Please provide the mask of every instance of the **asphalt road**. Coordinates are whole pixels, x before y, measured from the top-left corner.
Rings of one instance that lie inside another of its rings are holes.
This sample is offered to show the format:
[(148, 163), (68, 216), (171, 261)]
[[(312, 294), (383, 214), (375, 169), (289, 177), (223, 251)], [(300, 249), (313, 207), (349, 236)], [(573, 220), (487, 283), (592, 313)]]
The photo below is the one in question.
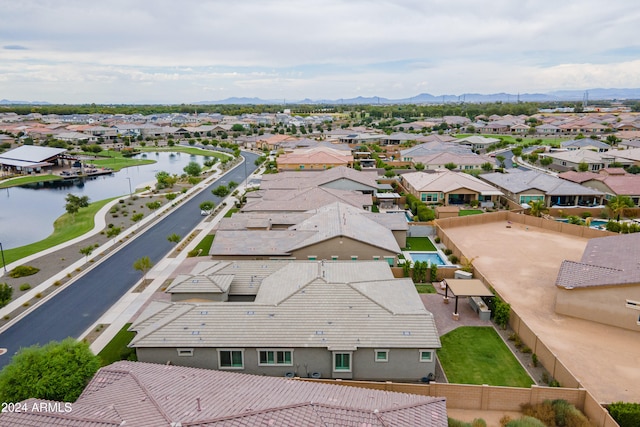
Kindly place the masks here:
[(6, 330), (0, 336), (0, 348), (6, 348), (7, 352), (0, 357), (0, 368), (9, 363), (13, 354), (22, 347), (62, 340), (67, 337), (78, 337), (95, 322), (132, 287), (141, 279), (141, 273), (133, 268), (134, 261), (147, 255), (154, 265), (175, 248), (175, 243), (167, 241), (167, 236), (174, 233), (185, 237), (202, 219), (199, 206), (205, 199), (220, 203), (221, 199), (213, 195), (210, 190), (230, 181), (241, 182), (256, 169), (254, 162), (257, 154), (242, 152), (246, 160), (245, 166), (241, 165), (222, 176), (207, 188), (184, 203), (157, 223), (53, 297)]

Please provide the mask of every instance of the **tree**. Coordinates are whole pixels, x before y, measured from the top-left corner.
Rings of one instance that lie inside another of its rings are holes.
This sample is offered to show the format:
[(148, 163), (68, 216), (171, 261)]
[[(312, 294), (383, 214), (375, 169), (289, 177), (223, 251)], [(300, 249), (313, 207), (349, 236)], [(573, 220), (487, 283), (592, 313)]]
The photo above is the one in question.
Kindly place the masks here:
[(177, 243), (181, 240), (181, 236), (175, 233), (173, 233), (167, 237), (168, 242)]
[(134, 262), (133, 267), (135, 270), (140, 271), (143, 273), (143, 279), (146, 279), (146, 275), (149, 270), (153, 267), (153, 264), (148, 256), (147, 256), (140, 258)]
[(6, 283), (0, 283), (0, 307), (4, 307), (6, 305), (11, 301), (13, 292), (13, 287), (9, 285)]
[(542, 200), (533, 200), (527, 203), (530, 206), (529, 213), (531, 216), (540, 217), (544, 214), (548, 212), (549, 210), (546, 206), (544, 201)]
[(504, 164), (506, 157), (502, 155), (496, 155), (496, 160), (498, 160), (500, 168), (505, 168), (505, 162)]
[(68, 338), (60, 342), (53, 341), (41, 347), (37, 345), (20, 349), (9, 365), (5, 366), (0, 373), (0, 401), (9, 402), (18, 402), (29, 398), (33, 398), (71, 402), (76, 400), (100, 366), (100, 359), (92, 353), (87, 343), (77, 341), (72, 338)]
[(202, 173), (202, 169), (201, 165), (196, 162), (189, 162), (183, 169), (183, 170), (187, 175), (192, 176), (198, 176)]
[(142, 213), (137, 213), (131, 216), (132, 220), (136, 223), (143, 219), (144, 218), (144, 214)]
[(415, 164), (414, 167), (417, 171), (421, 171), (425, 169), (425, 165), (422, 163), (419, 162)]
[(493, 170), (494, 168), (494, 167), (490, 162), (486, 162), (481, 165), (482, 170), (489, 172)]
[(617, 221), (620, 221), (620, 217), (624, 212), (625, 208), (629, 208), (634, 206), (633, 200), (628, 196), (622, 195), (618, 195), (608, 200), (607, 204), (607, 208), (611, 211), (613, 217), (615, 217)]
[(213, 201), (204, 201), (199, 205), (201, 212), (205, 212), (210, 213), (210, 212), (214, 207), (215, 205)]
[(228, 188), (231, 189), (233, 189), (237, 187), (238, 185), (238, 183), (234, 181), (230, 181), (228, 184)]
[(66, 202), (65, 209), (68, 214), (75, 218), (75, 214), (80, 210), (78, 209), (86, 207), (89, 205), (89, 200), (88, 196), (76, 196), (70, 193), (65, 198)]
[(231, 127), (231, 131), (236, 132), (240, 132), (244, 131), (245, 128), (244, 127), (242, 124), (235, 124)]
[(94, 245), (89, 245), (89, 246), (82, 248), (81, 248), (79, 252), (87, 258), (90, 256), (94, 249), (95, 248)]
[(579, 163), (577, 168), (579, 172), (587, 172), (589, 169), (589, 164), (583, 161)]
[(224, 185), (221, 185), (219, 186), (213, 190), (212, 189), (212, 194), (219, 197), (225, 197), (230, 194), (230, 191), (228, 187)]
[(457, 165), (455, 163), (451, 162), (444, 164), (444, 167), (449, 170), (453, 170), (457, 168)]
[(540, 159), (540, 164), (544, 166), (548, 166), (552, 164), (553, 162), (553, 158), (549, 157), (544, 157)]

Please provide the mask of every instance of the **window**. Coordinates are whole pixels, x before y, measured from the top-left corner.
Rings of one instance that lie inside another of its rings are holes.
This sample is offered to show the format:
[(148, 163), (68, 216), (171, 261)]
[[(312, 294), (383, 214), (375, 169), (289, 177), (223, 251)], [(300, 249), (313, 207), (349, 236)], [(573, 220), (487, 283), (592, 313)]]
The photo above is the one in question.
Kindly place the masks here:
[(395, 264), (395, 257), (391, 257), (385, 256), (384, 258), (387, 263), (391, 266), (393, 267)]
[(178, 348), (177, 350), (178, 356), (193, 356), (193, 349), (189, 348)]
[(308, 260), (313, 261), (317, 260), (317, 256), (313, 255), (309, 255), (311, 256), (308, 256)]
[(433, 352), (430, 350), (419, 350), (420, 363), (421, 362), (432, 362), (433, 360)]
[(244, 369), (243, 356), (243, 350), (218, 350), (219, 366), (220, 369)]
[(306, 167), (304, 165), (300, 165), (300, 169), (302, 170)]
[(292, 350), (259, 350), (259, 366), (270, 365), (277, 365), (292, 366)]
[(437, 202), (438, 200), (439, 194), (437, 193), (421, 193), (421, 201), (426, 202)]
[(375, 358), (375, 362), (388, 362), (388, 356), (389, 350), (387, 349), (376, 349), (375, 351), (374, 349)]
[(520, 203), (527, 203), (527, 204), (533, 201), (544, 201), (545, 197), (544, 195), (521, 195), (520, 198)]
[(373, 260), (380, 260), (380, 256), (373, 256)]
[(640, 302), (631, 300), (626, 300), (626, 308), (630, 308), (638, 310), (640, 310)]
[(353, 261), (357, 261), (358, 257), (359, 256), (351, 256), (351, 260)]
[(331, 258), (331, 260), (338, 260), (339, 256), (337, 255), (332, 255)]
[(334, 371), (338, 371), (349, 372), (351, 371), (351, 352), (341, 352), (339, 353), (334, 353)]

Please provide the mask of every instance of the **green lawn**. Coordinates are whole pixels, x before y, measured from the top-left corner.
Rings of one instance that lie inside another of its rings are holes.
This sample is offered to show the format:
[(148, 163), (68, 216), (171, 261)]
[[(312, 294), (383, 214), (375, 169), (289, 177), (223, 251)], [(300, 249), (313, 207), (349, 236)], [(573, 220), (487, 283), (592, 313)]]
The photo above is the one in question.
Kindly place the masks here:
[(466, 216), (471, 215), (482, 214), (483, 212), (482, 210), (476, 209), (462, 209), (464, 210), (460, 210), (458, 216)]
[(415, 284), (416, 289), (419, 294), (430, 293), (436, 293), (436, 291), (432, 284), (420, 283), (422, 284)]
[(533, 384), (533, 381), (497, 333), (492, 327), (459, 327), (441, 337), (442, 348), (437, 352), (438, 356), (449, 382), (464, 384), (486, 384), (496, 386), (529, 387)]
[(104, 348), (98, 355), (101, 360), (102, 366), (105, 366), (120, 360), (127, 359), (132, 353), (135, 358), (135, 350), (128, 348), (127, 346), (131, 340), (135, 337), (136, 333), (126, 330), (130, 327), (131, 323), (127, 323)]
[(209, 150), (205, 150), (195, 147), (188, 147), (175, 145), (174, 147), (139, 147), (140, 150), (144, 152), (166, 151), (175, 152), (183, 152), (189, 154), (204, 156), (215, 157), (219, 159), (233, 157), (232, 155), (221, 152)]
[(97, 212), (106, 204), (115, 198), (113, 198), (91, 203), (87, 208), (83, 208), (76, 214), (74, 219), (71, 215), (65, 213), (54, 222), (54, 232), (46, 238), (40, 241), (24, 246), (4, 250), (5, 260), (7, 264), (57, 245), (61, 243), (82, 235), (93, 229), (95, 223), (94, 218)]
[(129, 167), (150, 164), (156, 163), (155, 160), (141, 159), (136, 159), (123, 156), (121, 152), (108, 150), (106, 151), (102, 151), (97, 154), (100, 158), (88, 160), (85, 162), (99, 168), (110, 168), (116, 171), (118, 171), (124, 168)]
[(232, 208), (226, 213), (225, 213), (224, 217), (227, 218), (231, 217), (234, 213), (239, 211), (239, 209), (237, 208)]
[(37, 182), (50, 181), (54, 181), (62, 179), (60, 176), (54, 175), (34, 175), (32, 176), (27, 176), (14, 179), (7, 180), (0, 183), (0, 188), (6, 188), (10, 187), (23, 185)]
[(214, 234), (208, 234), (202, 239), (194, 249), (195, 250), (201, 250), (200, 255), (201, 256), (209, 256), (209, 251), (210, 249), (215, 236)]
[(428, 237), (406, 237), (407, 245), (406, 250), (419, 251), (436, 251), (436, 247), (434, 245)]

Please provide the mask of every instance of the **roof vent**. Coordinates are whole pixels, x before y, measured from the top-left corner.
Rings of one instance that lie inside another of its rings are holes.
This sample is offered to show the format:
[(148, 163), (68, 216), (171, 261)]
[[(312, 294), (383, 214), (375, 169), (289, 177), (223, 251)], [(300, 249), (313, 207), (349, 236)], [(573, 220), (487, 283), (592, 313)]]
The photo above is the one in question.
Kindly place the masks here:
[(411, 332), (409, 331), (403, 331), (402, 334), (404, 336), (410, 336), (411, 334)]
[(253, 311), (247, 311), (246, 314), (249, 315), (253, 315), (256, 313)]
[(192, 331), (192, 335), (199, 335), (200, 333), (200, 331)]
[(317, 330), (316, 332), (315, 330), (315, 335), (323, 335), (324, 332), (321, 330)]

